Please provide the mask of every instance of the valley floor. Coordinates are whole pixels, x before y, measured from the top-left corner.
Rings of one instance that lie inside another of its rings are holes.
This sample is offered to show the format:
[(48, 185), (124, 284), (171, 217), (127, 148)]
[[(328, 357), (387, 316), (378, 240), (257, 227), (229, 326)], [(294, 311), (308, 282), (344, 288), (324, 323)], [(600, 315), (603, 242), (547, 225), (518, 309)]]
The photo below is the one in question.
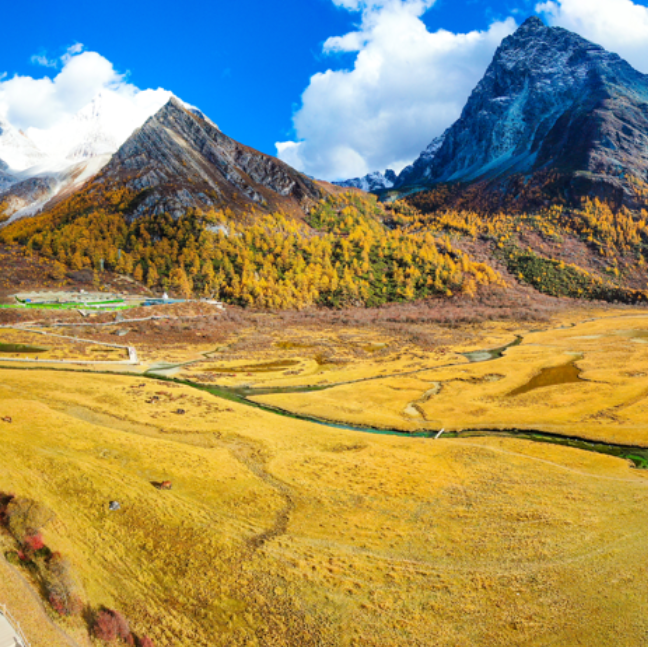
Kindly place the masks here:
[[(648, 472), (619, 457), (496, 434), (435, 439), (411, 433), (466, 430), (529, 429), (648, 448), (648, 311), (582, 308), (557, 312), (539, 323), (502, 321), (446, 326), (431, 323), (406, 326), (355, 321), (288, 319), (272, 315), (250, 317), (192, 312), (189, 319), (169, 308), (167, 319), (74, 328), (72, 318), (55, 327), (54, 314), (30, 326), (15, 321), (0, 330), (0, 342), (14, 354), (0, 361), (0, 419), (1, 444), (0, 491), (39, 500), (56, 516), (43, 532), (47, 545), (69, 557), (88, 605), (120, 609), (138, 635), (149, 634), (158, 647), (193, 645), (332, 645), (509, 646), (582, 645), (639, 647), (648, 637), (648, 568), (644, 561), (648, 531)], [(0, 601), (11, 606), (33, 646), (93, 645), (83, 617), (59, 621), (29, 583), (30, 573), (0, 558)], [(249, 405), (246, 396), (289, 413), (412, 434), (385, 435), (329, 426)], [(124, 366), (103, 343), (136, 347), (141, 366)], [(12, 551), (14, 541), (6, 532), (0, 535), (1, 553)], [(98, 356), (102, 366), (74, 364)], [(20, 345), (42, 347), (21, 355)], [(109, 501), (119, 501), (121, 510), (109, 511)], [(170, 492), (154, 486), (171, 480)], [(34, 329), (63, 336), (35, 335)]]

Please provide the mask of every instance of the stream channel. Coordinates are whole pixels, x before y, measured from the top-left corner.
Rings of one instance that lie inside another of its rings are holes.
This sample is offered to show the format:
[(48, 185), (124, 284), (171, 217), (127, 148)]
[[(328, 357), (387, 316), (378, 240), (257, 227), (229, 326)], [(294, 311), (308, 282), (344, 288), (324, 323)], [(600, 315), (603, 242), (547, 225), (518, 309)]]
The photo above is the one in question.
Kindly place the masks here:
[[(314, 392), (336, 387), (346, 383), (331, 384), (322, 386), (285, 387), (265, 388), (212, 386), (200, 384), (159, 374), (153, 371), (143, 374), (147, 377), (180, 384), (209, 393), (214, 396), (281, 416), (309, 422), (330, 428), (383, 435), (402, 436), (421, 438), (434, 438), (439, 430), (430, 430), (411, 432), (347, 424), (312, 416), (295, 413), (272, 405), (263, 404), (250, 399), (255, 396), (273, 394)], [(513, 437), (538, 442), (565, 446), (626, 459), (639, 469), (648, 469), (648, 447), (621, 445), (592, 441), (583, 438), (566, 436), (542, 431), (515, 429), (498, 430), (493, 428), (444, 433), (443, 438), (486, 437)], [(520, 336), (506, 346), (489, 350), (483, 350), (461, 354), (472, 363), (493, 361), (501, 358), (508, 349), (521, 344), (524, 338)], [(411, 372), (386, 376), (382, 375), (364, 379), (359, 382), (411, 374)]]

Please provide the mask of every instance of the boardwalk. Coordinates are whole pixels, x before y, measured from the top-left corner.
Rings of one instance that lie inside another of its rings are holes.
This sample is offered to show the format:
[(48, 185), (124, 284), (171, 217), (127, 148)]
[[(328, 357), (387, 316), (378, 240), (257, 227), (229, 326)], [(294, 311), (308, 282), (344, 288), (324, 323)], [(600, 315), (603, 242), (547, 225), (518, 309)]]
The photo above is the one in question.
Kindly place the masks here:
[(10, 621), (11, 616), (6, 608), (2, 605), (0, 605), (0, 647), (29, 647), (22, 637), (19, 629), (17, 623), (15, 623), (15, 629)]

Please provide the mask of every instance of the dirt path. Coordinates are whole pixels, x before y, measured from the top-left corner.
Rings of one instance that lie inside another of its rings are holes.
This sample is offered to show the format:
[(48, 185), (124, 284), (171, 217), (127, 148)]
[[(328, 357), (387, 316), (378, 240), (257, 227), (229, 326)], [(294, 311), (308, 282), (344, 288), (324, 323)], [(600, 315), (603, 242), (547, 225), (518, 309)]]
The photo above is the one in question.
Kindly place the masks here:
[(13, 567), (6, 563), (3, 557), (0, 567), (0, 575), (2, 579), (0, 591), (4, 592), (8, 589), (12, 592), (11, 600), (19, 600), (22, 608), (14, 610), (17, 617), (31, 647), (89, 647), (89, 641), (77, 642), (51, 620), (40, 597), (26, 578)]
[(235, 438), (222, 438), (220, 442), (226, 446), (234, 458), (241, 463), (255, 475), (279, 494), (284, 502), (284, 506), (277, 514), (272, 526), (249, 540), (248, 545), (252, 553), (268, 542), (286, 534), (295, 505), (293, 494), (289, 486), (269, 473), (267, 469), (268, 459), (264, 452), (263, 448), (242, 437)]

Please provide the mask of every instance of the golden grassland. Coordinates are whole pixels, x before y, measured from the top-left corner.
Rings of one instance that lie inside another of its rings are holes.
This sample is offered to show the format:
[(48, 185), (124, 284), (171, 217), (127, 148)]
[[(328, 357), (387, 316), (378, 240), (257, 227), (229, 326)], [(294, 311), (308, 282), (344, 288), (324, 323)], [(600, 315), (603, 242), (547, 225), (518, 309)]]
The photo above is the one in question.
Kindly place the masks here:
[[(57, 519), (45, 529), (46, 544), (70, 557), (88, 603), (121, 609), (138, 633), (152, 635), (158, 647), (231, 645), (510, 646), (583, 645), (637, 647), (648, 640), (648, 568), (645, 557), (648, 522), (648, 472), (632, 469), (627, 461), (575, 449), (502, 437), (437, 440), (369, 434), (317, 425), (229, 402), (186, 386), (135, 376), (0, 368), (0, 416), (11, 416), (12, 423), (0, 423), (0, 491), (36, 498), (54, 511)], [(412, 401), (421, 415), (449, 426), (469, 426), (477, 419), (538, 428), (551, 424), (566, 432), (579, 425), (611, 440), (641, 439), (641, 394), (647, 390), (648, 352), (638, 331), (648, 330), (648, 319), (605, 313), (598, 320), (559, 330), (554, 321), (497, 360), (473, 365), (457, 352), (500, 346), (526, 331), (509, 323), (486, 326), (471, 348), (469, 330), (433, 353), (371, 330), (275, 331), (256, 353), (246, 349), (247, 331), (238, 335), (218, 354), (182, 371), (204, 373), (202, 364), (252, 367), (251, 376), (235, 374), (232, 385), (246, 379), (258, 385), (311, 380), (315, 353), (337, 361), (325, 375), (330, 380), (380, 378), (312, 393), (286, 395), (282, 407), (321, 407), (327, 418), (364, 402), (363, 424), (394, 426)], [(24, 593), (23, 572), (0, 559), (0, 601), (11, 604), (35, 647), (70, 645), (45, 619), (48, 613)], [(543, 369), (575, 359), (587, 383), (548, 387), (506, 400), (506, 395)], [(58, 622), (78, 645), (91, 645), (81, 620)], [(300, 362), (273, 372), (255, 372), (255, 365), (290, 359)], [(570, 418), (597, 415), (621, 402), (613, 420), (594, 418), (588, 424)], [(160, 362), (160, 348), (143, 349), (144, 362)], [(393, 372), (424, 369), (420, 373), (382, 379), (378, 370)], [(172, 480), (173, 491), (158, 491), (151, 483)], [(186, 359), (200, 357), (205, 348), (186, 347)], [(122, 503), (118, 513), (107, 510), (111, 499)], [(263, 396), (275, 403), (285, 396)], [(302, 375), (285, 375), (304, 366)]]
[[(373, 330), (348, 328), (323, 328), (316, 331), (309, 329), (294, 329), (278, 331), (258, 343), (258, 330), (244, 330), (232, 344), (223, 347), (196, 362), (184, 366), (174, 377), (200, 382), (211, 374), (217, 384), (229, 387), (271, 388), (332, 385), (385, 375), (411, 373), (448, 364), (469, 362), (460, 353), (465, 350), (461, 342), (457, 343), (455, 336), (439, 331), (441, 343), (454, 339), (452, 345), (442, 343), (437, 348), (425, 350), (396, 336)], [(477, 338), (487, 347), (502, 346), (514, 340), (517, 326), (511, 324), (483, 326), (470, 331), (470, 337)], [(281, 366), (281, 362), (293, 362), (291, 366)], [(275, 364), (277, 370), (270, 370)]]
[[(128, 359), (128, 354), (125, 348), (118, 348), (96, 343), (89, 339), (87, 342), (66, 338), (66, 334), (56, 329), (37, 329), (42, 333), (26, 331), (19, 328), (1, 328), (0, 333), (0, 359), (36, 359), (44, 361), (113, 361), (120, 362)], [(11, 349), (11, 345), (24, 346), (31, 350), (25, 352)], [(111, 343), (115, 345), (125, 345), (116, 337)]]
[[(424, 363), (407, 376), (385, 377), (367, 375), (364, 381), (356, 381), (317, 392), (263, 395), (254, 399), (298, 413), (357, 424), (365, 424), (408, 431), (444, 428), (449, 431), (468, 429), (534, 429), (610, 442), (648, 446), (648, 314), (611, 315), (562, 326), (551, 325), (534, 333), (520, 328), (509, 333), (509, 343), (519, 334), (523, 338), (521, 344), (506, 350), (503, 357), (494, 361), (471, 363), (463, 356), (456, 358), (456, 351), (479, 350), (497, 346), (463, 347), (448, 355), (445, 363), (454, 365), (423, 370)], [(517, 395), (513, 393), (546, 369), (573, 364), (581, 371), (578, 382), (558, 383)], [(392, 375), (408, 368), (389, 362), (387, 374)]]

